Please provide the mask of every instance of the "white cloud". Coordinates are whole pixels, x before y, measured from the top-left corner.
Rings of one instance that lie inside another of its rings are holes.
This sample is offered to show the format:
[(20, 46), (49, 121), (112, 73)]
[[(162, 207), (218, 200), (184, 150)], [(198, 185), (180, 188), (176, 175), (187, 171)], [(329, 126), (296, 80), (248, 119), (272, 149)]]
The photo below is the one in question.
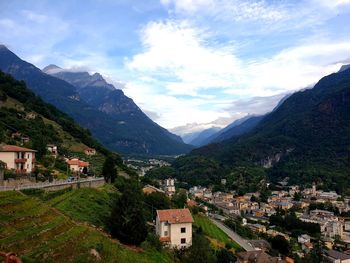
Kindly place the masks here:
[(168, 8), (174, 8), (176, 12), (183, 12), (192, 14), (199, 11), (201, 14), (213, 16), (220, 20), (229, 20), (244, 21), (248, 20), (259, 21), (263, 20), (268, 21), (276, 21), (288, 18), (288, 12), (281, 6), (269, 5), (263, 0), (258, 1), (236, 0), (161, 0), (161, 3)]
[[(246, 83), (248, 88), (244, 92), (247, 94), (254, 94), (257, 96), (272, 96), (283, 92), (297, 90), (313, 84), (318, 81), (321, 77), (337, 71), (342, 63), (334, 63), (350, 56), (350, 39), (347, 41), (335, 43), (328, 42), (308, 44), (284, 50), (269, 58), (247, 64), (246, 68), (243, 69), (244, 73), (244, 77), (242, 77), (242, 84)], [(227, 90), (228, 93), (236, 94), (236, 90)]]
[(315, 2), (324, 6), (331, 8), (336, 8), (341, 7), (345, 5), (349, 5), (350, 4), (350, 0), (312, 0)]
[[(240, 52), (232, 45), (218, 44), (215, 40), (215, 35), (207, 30), (201, 30), (193, 26), (187, 21), (168, 21), (164, 22), (151, 22), (141, 31), (142, 51), (126, 61), (126, 66), (134, 76), (140, 76), (136, 87), (126, 89), (128, 94), (145, 109), (162, 113), (156, 121), (168, 128), (189, 123), (209, 123), (220, 117), (225, 117), (229, 115), (262, 114), (270, 111), (284, 94), (312, 85), (322, 77), (338, 70), (341, 64), (335, 61), (340, 61), (350, 56), (350, 40), (332, 41), (320, 38), (305, 38), (300, 44), (260, 58), (243, 60), (236, 55)], [(182, 99), (181, 95), (190, 95), (192, 99)], [(208, 89), (214, 90), (213, 94), (205, 94)], [(145, 86), (149, 87), (145, 93)], [(220, 92), (228, 94), (223, 96)]]
[(39, 14), (31, 11), (29, 10), (23, 10), (22, 13), (27, 19), (36, 23), (44, 23), (48, 21), (50, 19), (45, 15)]
[(233, 46), (228, 45), (224, 46), (208, 42), (209, 33), (190, 26), (187, 22), (183, 21), (178, 23), (174, 21), (169, 21), (165, 22), (153, 22), (147, 25), (142, 32), (142, 43), (144, 48), (143, 52), (134, 56), (131, 60), (126, 62), (129, 69), (149, 74), (153, 77), (161, 78), (165, 76), (169, 79), (166, 83), (166, 87), (171, 95), (188, 95), (195, 96), (201, 89), (229, 87), (235, 79), (234, 72), (238, 72), (241, 65), (236, 57), (232, 54)]

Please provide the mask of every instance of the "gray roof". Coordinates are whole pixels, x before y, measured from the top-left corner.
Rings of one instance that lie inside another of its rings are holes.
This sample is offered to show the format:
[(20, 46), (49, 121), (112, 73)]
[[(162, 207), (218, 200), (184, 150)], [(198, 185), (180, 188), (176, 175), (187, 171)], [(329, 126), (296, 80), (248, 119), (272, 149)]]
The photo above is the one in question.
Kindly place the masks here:
[(348, 254), (343, 253), (335, 250), (329, 250), (325, 252), (327, 253), (326, 254), (330, 257), (336, 259), (345, 260), (350, 259), (350, 255)]

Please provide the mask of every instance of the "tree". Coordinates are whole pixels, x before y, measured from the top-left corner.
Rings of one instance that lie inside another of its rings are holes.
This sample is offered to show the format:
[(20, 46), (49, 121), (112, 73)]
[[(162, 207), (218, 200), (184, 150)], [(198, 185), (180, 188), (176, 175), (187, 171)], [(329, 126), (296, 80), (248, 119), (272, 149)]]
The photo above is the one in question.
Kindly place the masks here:
[(175, 207), (178, 208), (184, 208), (184, 207), (187, 202), (187, 195), (185, 190), (181, 189), (180, 191), (175, 194), (172, 198), (172, 202)]
[(280, 253), (284, 255), (288, 255), (290, 251), (290, 246), (289, 242), (285, 239), (286, 238), (280, 235), (278, 235), (270, 239), (272, 248), (276, 250)]
[(266, 203), (267, 203), (268, 199), (270, 196), (271, 195), (271, 191), (267, 190), (269, 189), (263, 188), (260, 192), (260, 201)]
[(294, 195), (293, 200), (296, 201), (300, 201), (302, 197), (302, 196), (301, 192), (295, 192)]
[(231, 252), (225, 248), (222, 248), (216, 252), (217, 262), (218, 263), (228, 263), (235, 262), (235, 257), (232, 252)]
[(148, 219), (150, 220), (154, 219), (156, 213), (156, 209), (169, 209), (171, 204), (170, 200), (164, 193), (158, 192), (155, 192), (145, 195), (145, 201), (147, 210), (150, 210), (148, 214)]
[(104, 165), (103, 163), (102, 173), (107, 183), (114, 183), (117, 175), (117, 170), (116, 166), (117, 164), (116, 159), (109, 155), (105, 160)]
[(191, 263), (201, 263), (205, 262), (208, 263), (212, 263), (216, 262), (216, 257), (212, 249), (208, 240), (203, 234), (199, 233), (195, 233), (193, 236), (193, 240), (192, 245), (185, 253), (183, 258), (180, 262)]
[(252, 195), (250, 199), (251, 202), (258, 202), (258, 198), (254, 195)]
[(117, 197), (113, 205), (111, 215), (107, 224), (109, 229), (112, 236), (119, 239), (122, 243), (137, 245), (141, 244), (147, 237), (147, 231), (145, 215), (144, 216), (143, 195), (141, 189), (137, 181), (128, 180), (125, 184), (123, 189), (119, 189), (122, 193), (122, 195)]

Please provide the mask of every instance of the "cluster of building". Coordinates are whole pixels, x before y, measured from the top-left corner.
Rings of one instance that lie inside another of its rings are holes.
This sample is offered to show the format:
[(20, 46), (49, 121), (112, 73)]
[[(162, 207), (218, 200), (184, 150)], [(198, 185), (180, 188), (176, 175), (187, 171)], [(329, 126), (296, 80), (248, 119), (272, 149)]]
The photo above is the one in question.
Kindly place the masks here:
[(149, 194), (155, 192), (160, 192), (165, 194), (169, 197), (171, 198), (175, 193), (176, 192), (175, 185), (175, 179), (171, 178), (170, 178), (163, 180), (159, 180), (159, 183), (160, 187), (158, 188), (154, 186), (150, 185), (145, 185), (143, 188), (143, 192), (147, 194)]
[[(201, 200), (214, 205), (221, 210), (225, 217), (235, 217), (238, 215), (243, 217), (243, 223), (253, 231), (259, 233), (263, 233), (269, 236), (284, 236), (286, 240), (290, 239), (289, 235), (276, 230), (273, 226), (270, 225), (269, 216), (276, 214), (278, 210), (287, 210), (294, 208), (302, 212), (296, 213), (298, 217), (301, 221), (319, 224), (322, 237), (329, 249), (333, 249), (334, 240), (337, 239), (350, 244), (350, 222), (338, 215), (335, 215), (334, 212), (316, 209), (310, 210), (309, 208), (311, 204), (316, 204), (325, 203), (339, 209), (340, 213), (350, 211), (349, 201), (350, 197), (342, 199), (340, 195), (332, 191), (328, 192), (316, 189), (316, 185), (314, 183), (311, 188), (308, 188), (301, 191), (298, 186), (283, 187), (278, 191), (272, 191), (266, 203), (262, 202), (258, 202), (260, 194), (258, 192), (254, 193), (248, 193), (242, 196), (238, 196), (235, 191), (227, 192), (214, 192), (209, 188), (198, 186), (190, 188), (189, 192), (194, 199), (197, 198)], [(298, 242), (303, 250), (306, 254), (313, 249), (312, 238), (305, 234), (298, 237)], [(302, 197), (295, 200), (296, 195)]]
[(131, 158), (124, 160), (124, 162), (129, 168), (135, 169), (138, 174), (138, 175), (142, 177), (143, 176), (149, 171), (154, 168), (159, 167), (170, 166), (170, 163), (167, 162), (163, 160), (153, 159), (145, 160), (145, 161), (132, 158)]
[[(17, 174), (29, 174), (33, 172), (35, 165), (36, 160), (35, 157), (36, 150), (31, 149), (15, 145), (0, 144), (0, 161), (4, 162), (7, 170), (13, 170)], [(89, 162), (82, 161), (77, 158), (69, 159), (65, 158), (67, 164), (71, 172), (83, 172), (84, 168), (89, 168)], [(53, 144), (47, 144), (47, 151), (56, 158), (58, 155), (58, 147)], [(96, 154), (96, 150), (92, 148), (86, 148), (84, 151), (85, 154), (89, 156)]]

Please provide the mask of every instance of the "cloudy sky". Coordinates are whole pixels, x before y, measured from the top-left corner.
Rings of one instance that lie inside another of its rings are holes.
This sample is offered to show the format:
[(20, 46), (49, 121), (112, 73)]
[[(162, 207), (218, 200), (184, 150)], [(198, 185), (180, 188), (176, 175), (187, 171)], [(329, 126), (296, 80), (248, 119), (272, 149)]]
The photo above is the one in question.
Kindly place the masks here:
[(271, 110), (285, 94), (313, 85), (322, 76), (338, 70), (341, 64), (350, 63), (350, 0), (170, 0), (94, 0), (46, 1), (0, 0), (0, 41), (21, 57), (41, 68), (52, 63), (65, 68), (79, 68), (101, 73), (111, 81), (123, 83), (124, 92), (136, 102), (154, 121), (167, 128), (171, 128), (192, 123), (209, 123), (220, 120), (228, 122), (248, 114), (260, 114)]

